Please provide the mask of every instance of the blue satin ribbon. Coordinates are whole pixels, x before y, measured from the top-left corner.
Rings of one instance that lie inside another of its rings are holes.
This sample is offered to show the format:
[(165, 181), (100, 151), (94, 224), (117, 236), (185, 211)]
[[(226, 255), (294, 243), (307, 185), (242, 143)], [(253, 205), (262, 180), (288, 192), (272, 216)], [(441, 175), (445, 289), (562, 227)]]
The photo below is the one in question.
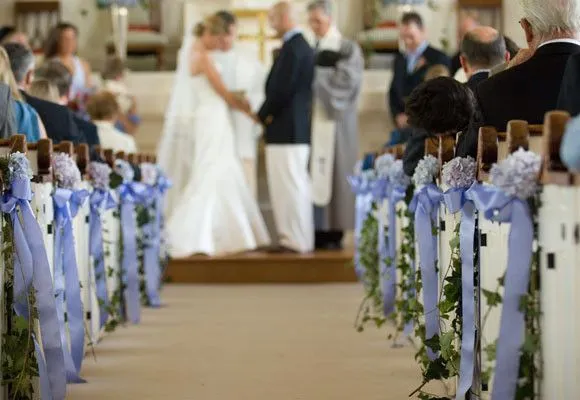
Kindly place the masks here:
[[(73, 232), (73, 220), (89, 194), (86, 190), (73, 191), (68, 189), (56, 188), (53, 194), (53, 198), (55, 214), (55, 250), (54, 277), (58, 315), (61, 328), (61, 338), (67, 375), (67, 382), (72, 383), (85, 383), (86, 381), (79, 376), (84, 356), (84, 340), (85, 336), (83, 308), (76, 255), (75, 239)], [(70, 340), (70, 351), (66, 331), (65, 312), (67, 317)]]
[(11, 183), (11, 190), (3, 195), (1, 207), (2, 212), (10, 215), (12, 221), (15, 247), (14, 268), (14, 310), (18, 315), (28, 319), (28, 290), (33, 287), (36, 293), (36, 307), (38, 312), (42, 346), (42, 352), (35, 338), (35, 351), (38, 364), (42, 400), (63, 400), (66, 395), (66, 373), (54, 292), (48, 259), (41, 229), (33, 213), (30, 203), (32, 195), (29, 179), (15, 178)]
[(474, 202), (477, 209), (489, 220), (511, 224), (508, 242), (508, 258), (504, 284), (505, 288), (498, 341), (496, 351), (496, 360), (495, 375), (492, 393), (492, 400), (511, 400), (515, 398), (519, 374), (520, 350), (524, 342), (525, 324), (525, 315), (520, 310), (520, 301), (528, 292), (533, 246), (533, 225), (531, 213), (527, 202), (516, 197), (508, 195), (498, 188), (479, 184), (475, 184), (468, 190), (467, 195)]
[(96, 294), (99, 301), (100, 315), (100, 328), (103, 328), (108, 319), (108, 311), (109, 301), (107, 289), (107, 274), (105, 266), (105, 261), (102, 230), (101, 213), (106, 210), (114, 208), (117, 204), (115, 193), (109, 190), (95, 189), (90, 196), (90, 207), (91, 211), (90, 220), (90, 255), (92, 256), (94, 264), (94, 271), (96, 283)]
[(347, 177), (352, 190), (355, 195), (355, 221), (354, 236), (355, 246), (354, 257), (355, 271), (360, 281), (363, 281), (365, 272), (363, 267), (360, 263), (360, 257), (359, 246), (363, 225), (368, 215), (372, 210), (373, 198), (373, 192), (372, 194), (373, 185), (372, 181), (361, 175)]
[(124, 295), (126, 310), (129, 321), (134, 324), (140, 323), (140, 314), (141, 310), (140, 301), (140, 283), (138, 267), (139, 263), (137, 253), (137, 228), (135, 212), (135, 205), (140, 203), (150, 195), (145, 185), (138, 182), (128, 182), (121, 185), (118, 190), (121, 206), (120, 212), (121, 216), (121, 231), (123, 243), (123, 250), (121, 267), (122, 269), (122, 280), (125, 288)]
[(455, 188), (447, 191), (444, 195), (445, 205), (452, 214), (461, 212), (460, 235), (460, 252), (462, 264), (461, 272), (462, 280), (462, 330), (459, 378), (456, 400), (463, 400), (473, 384), (475, 360), (476, 320), (474, 291), (474, 246), (475, 224), (475, 205), (466, 194), (469, 188)]
[[(421, 272), (423, 293), (423, 303), (425, 319), (426, 340), (430, 339), (434, 336), (439, 334), (438, 286), (438, 279), (436, 267), (436, 263), (438, 258), (437, 243), (437, 236), (433, 234), (433, 224), (437, 221), (439, 205), (443, 198), (441, 190), (434, 184), (428, 184), (417, 190), (409, 208), (415, 215), (415, 233), (416, 231)], [(438, 356), (427, 346), (427, 355), (433, 361)]]

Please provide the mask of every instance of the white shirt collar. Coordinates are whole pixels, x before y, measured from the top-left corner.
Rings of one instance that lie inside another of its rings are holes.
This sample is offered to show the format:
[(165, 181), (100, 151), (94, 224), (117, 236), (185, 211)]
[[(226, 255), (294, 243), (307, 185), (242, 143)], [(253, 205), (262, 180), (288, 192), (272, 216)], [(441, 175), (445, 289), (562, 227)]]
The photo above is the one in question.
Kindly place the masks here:
[(580, 40), (569, 38), (565, 38), (563, 39), (557, 39), (549, 40), (540, 44), (538, 47), (539, 48), (545, 45), (555, 43), (569, 43), (574, 44), (580, 46)]
[(332, 25), (324, 36), (316, 40), (318, 41), (318, 50), (326, 50), (339, 51), (341, 46), (342, 36), (336, 26)]

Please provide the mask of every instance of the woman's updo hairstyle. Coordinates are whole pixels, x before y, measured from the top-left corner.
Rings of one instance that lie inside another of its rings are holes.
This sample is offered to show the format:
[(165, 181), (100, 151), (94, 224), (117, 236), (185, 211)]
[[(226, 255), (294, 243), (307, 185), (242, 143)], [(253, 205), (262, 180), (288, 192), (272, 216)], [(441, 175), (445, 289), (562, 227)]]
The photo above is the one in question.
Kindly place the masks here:
[(201, 37), (206, 31), (210, 34), (214, 36), (222, 35), (228, 33), (228, 27), (225, 21), (220, 17), (216, 15), (208, 16), (204, 21), (197, 24), (194, 30), (194, 35), (197, 37)]

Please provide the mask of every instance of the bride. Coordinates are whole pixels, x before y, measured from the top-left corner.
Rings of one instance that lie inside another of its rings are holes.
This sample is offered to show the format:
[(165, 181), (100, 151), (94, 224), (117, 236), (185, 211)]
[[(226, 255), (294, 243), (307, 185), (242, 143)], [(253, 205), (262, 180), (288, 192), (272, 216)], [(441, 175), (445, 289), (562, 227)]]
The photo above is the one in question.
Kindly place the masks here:
[(219, 17), (210, 17), (196, 27), (194, 36), (187, 33), (180, 52), (174, 89), (166, 116), (164, 130), (159, 151), (159, 162), (175, 185), (168, 199), (168, 214), (167, 233), (171, 256), (175, 258), (181, 258), (196, 254), (215, 255), (247, 251), (270, 245), (270, 239), (258, 206), (246, 183), (241, 163), (236, 154), (234, 133), (229, 110), (230, 106), (250, 114), (249, 103), (244, 99), (227, 91), (209, 51), (217, 49), (221, 35), (225, 34), (227, 29)]

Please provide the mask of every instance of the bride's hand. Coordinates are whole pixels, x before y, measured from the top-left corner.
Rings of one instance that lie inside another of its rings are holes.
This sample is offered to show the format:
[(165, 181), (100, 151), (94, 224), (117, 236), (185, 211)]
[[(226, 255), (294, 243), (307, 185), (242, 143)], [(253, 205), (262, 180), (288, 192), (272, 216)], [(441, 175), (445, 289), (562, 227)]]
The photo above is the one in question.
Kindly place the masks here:
[(235, 96), (234, 97), (235, 99), (233, 107), (247, 114), (251, 114), (252, 113), (251, 106), (247, 99), (243, 97)]

